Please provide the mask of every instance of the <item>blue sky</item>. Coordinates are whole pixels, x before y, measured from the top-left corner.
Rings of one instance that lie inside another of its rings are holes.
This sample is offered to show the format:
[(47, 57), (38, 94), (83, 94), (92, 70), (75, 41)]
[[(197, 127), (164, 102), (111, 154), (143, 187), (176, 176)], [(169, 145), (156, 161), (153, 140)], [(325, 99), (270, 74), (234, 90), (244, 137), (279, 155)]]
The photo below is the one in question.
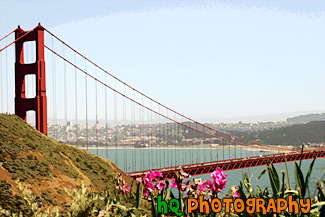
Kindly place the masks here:
[(225, 117), (235, 117), (303, 111), (325, 111), (325, 1), (67, 1), (12, 1), (0, 0), (0, 36), (9, 32), (20, 24), (23, 29), (31, 29), (39, 22), (62, 39), (98, 64), (129, 84), (164, 104), (184, 114), (194, 118)]

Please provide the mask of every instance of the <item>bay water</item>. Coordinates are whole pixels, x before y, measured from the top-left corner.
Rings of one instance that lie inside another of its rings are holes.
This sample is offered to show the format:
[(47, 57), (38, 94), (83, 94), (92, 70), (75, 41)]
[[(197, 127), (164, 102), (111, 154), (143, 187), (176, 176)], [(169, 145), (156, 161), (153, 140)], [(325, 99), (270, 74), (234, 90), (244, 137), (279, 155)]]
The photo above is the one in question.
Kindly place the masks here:
[[(98, 155), (115, 163), (119, 168), (125, 172), (141, 171), (142, 170), (156, 169), (168, 167), (177, 167), (181, 165), (231, 159), (238, 158), (248, 158), (252, 156), (257, 156), (262, 157), (266, 154), (272, 154), (272, 152), (266, 151), (255, 151), (240, 149), (235, 150), (234, 148), (229, 149), (202, 148), (185, 149), (177, 148), (170, 148), (166, 149), (162, 148), (120, 148), (118, 149), (98, 149)], [(254, 190), (258, 185), (263, 191), (266, 187), (271, 191), (270, 181), (266, 172), (258, 181), (257, 178), (262, 170), (266, 168), (266, 166), (261, 166), (259, 167), (255, 167), (229, 171), (224, 172), (228, 174), (226, 188), (225, 190), (228, 191), (232, 185), (238, 186), (243, 179), (243, 174), (246, 173), (249, 175)], [(310, 179), (310, 194), (314, 196), (316, 183), (318, 179), (325, 179), (325, 158), (318, 158), (315, 162)], [(288, 170), (286, 174), (290, 176), (290, 181), (292, 186), (296, 186), (296, 182), (294, 176), (295, 167), (294, 162), (287, 162)], [(302, 170), (305, 177), (307, 173), (312, 160), (304, 160), (302, 163)], [(287, 170), (285, 164), (282, 163), (274, 165), (278, 172), (279, 177), (281, 180), (281, 170)], [(210, 174), (198, 176), (194, 178), (201, 178), (203, 181), (210, 178)], [(94, 154), (97, 154), (97, 149), (88, 149), (88, 151)], [(288, 179), (286, 181), (288, 184)]]

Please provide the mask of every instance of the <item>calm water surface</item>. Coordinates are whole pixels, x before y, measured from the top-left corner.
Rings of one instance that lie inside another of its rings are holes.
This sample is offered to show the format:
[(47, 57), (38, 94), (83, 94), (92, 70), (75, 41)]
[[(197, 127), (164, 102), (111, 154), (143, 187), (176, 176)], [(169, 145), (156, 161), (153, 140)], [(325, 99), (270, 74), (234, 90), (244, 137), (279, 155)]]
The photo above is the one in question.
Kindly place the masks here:
[[(201, 163), (211, 161), (223, 160), (244, 157), (257, 156), (267, 154), (272, 154), (272, 152), (264, 152), (241, 150), (237, 150), (235, 155), (235, 149), (208, 149), (210, 148), (202, 149), (183, 149), (175, 148), (165, 149), (143, 148), (135, 148), (133, 149), (108, 149), (98, 150), (98, 155), (102, 157), (107, 158), (116, 164), (118, 167), (127, 172), (161, 168), (165, 167), (189, 164), (194, 163)], [(242, 175), (247, 172), (251, 178), (251, 182), (254, 188), (258, 185), (263, 190), (267, 187), (271, 190), (269, 179), (267, 173), (258, 181), (257, 178), (265, 166), (255, 167), (238, 170), (227, 171), (228, 175), (226, 187), (227, 191), (233, 185), (238, 185), (242, 179)], [(316, 160), (310, 180), (311, 189), (315, 190), (316, 183), (318, 179), (325, 179), (325, 158), (321, 158)], [(294, 186), (296, 185), (294, 177), (294, 162), (289, 162), (288, 166), (291, 184)], [(304, 175), (308, 172), (309, 166), (312, 160), (306, 160), (302, 162), (302, 167)], [(285, 164), (274, 164), (279, 174), (281, 178), (281, 170), (286, 170)], [(195, 177), (204, 180), (211, 178), (209, 174)], [(97, 149), (88, 149), (92, 153), (97, 154)]]

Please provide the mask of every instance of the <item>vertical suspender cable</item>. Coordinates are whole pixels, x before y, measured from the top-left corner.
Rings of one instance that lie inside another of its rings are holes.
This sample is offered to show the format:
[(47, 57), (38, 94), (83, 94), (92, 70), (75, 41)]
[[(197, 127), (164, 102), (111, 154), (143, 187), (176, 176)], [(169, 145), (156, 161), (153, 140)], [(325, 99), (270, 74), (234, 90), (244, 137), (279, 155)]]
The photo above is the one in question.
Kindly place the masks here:
[(234, 152), (235, 156), (235, 160), (236, 158), (236, 143), (234, 143), (234, 147), (235, 145), (234, 150), (235, 154)]
[[(136, 104), (134, 103), (132, 103), (133, 107), (133, 137), (134, 135), (133, 149), (134, 149), (136, 144), (137, 144), (138, 140), (139, 137), (137, 137), (139, 130), (138, 131), (137, 119)], [(136, 170), (140, 169), (140, 162), (138, 167), (137, 165), (139, 157), (136, 155), (140, 152), (136, 149), (134, 150), (134, 169)], [(133, 91), (133, 101), (135, 98), (135, 91)]]
[[(6, 111), (9, 115), (9, 105), (8, 107), (9, 103), (8, 97), (9, 98), (8, 94), (9, 96), (8, 91), (9, 87), (7, 86), (9, 85), (8, 78), (8, 63), (7, 48), (5, 53), (6, 59), (6, 86), (7, 102), (7, 111)], [(7, 37), (6, 39), (6, 45), (7, 43)]]
[(158, 161), (159, 163), (158, 156), (158, 149), (157, 151), (158, 143), (158, 130), (157, 132), (158, 128), (157, 129), (158, 125), (158, 120), (156, 112), (155, 115), (155, 125), (154, 123), (155, 129), (155, 149), (156, 161), (156, 165), (158, 169)]
[[(174, 125), (175, 139), (174, 145), (175, 147), (174, 156), (174, 160), (178, 162), (175, 162), (175, 167), (178, 163), (179, 166), (180, 162), (180, 159), (178, 159), (176, 154), (178, 151), (177, 137), (178, 133), (178, 125), (175, 121)], [(176, 120), (176, 115), (174, 112), (174, 120)]]
[[(56, 102), (57, 104), (56, 93), (56, 79), (57, 75), (56, 70), (56, 56), (54, 56), (54, 71), (53, 75), (54, 77), (54, 111), (55, 123), (55, 127), (57, 127), (57, 109)], [(55, 137), (57, 140), (58, 136), (58, 132), (57, 131)]]
[[(193, 164), (194, 163), (193, 158), (193, 143), (194, 145), (193, 140), (194, 142), (193, 137), (194, 139), (193, 135), (193, 131), (192, 129), (188, 129), (188, 136), (189, 138), (188, 143), (190, 147), (189, 151), (190, 153), (190, 157), (189, 161), (190, 159), (190, 164)], [(191, 126), (191, 122), (189, 122), (189, 126)]]
[(151, 148), (150, 144), (151, 146), (150, 141), (150, 126), (149, 122), (150, 124), (149, 119), (150, 119), (149, 116), (149, 110), (147, 110), (147, 120), (146, 124), (147, 128), (146, 126), (147, 130), (147, 138), (149, 150), (147, 150), (148, 156), (148, 162), (152, 164), (153, 161), (152, 160), (150, 157), (151, 157)]
[[(117, 105), (116, 92), (115, 90), (114, 92), (114, 120), (115, 136), (115, 162), (117, 166), (118, 164), (118, 158), (117, 154), (118, 156), (117, 151), (118, 153), (117, 146), (117, 128), (118, 130), (117, 123)], [(116, 78), (115, 80), (115, 89), (116, 91)]]
[[(133, 110), (132, 101), (128, 101), (130, 102), (129, 107), (130, 117), (129, 115), (130, 120), (129, 124), (128, 124), (130, 132), (128, 140), (130, 141), (128, 146), (129, 146), (128, 154), (130, 159), (128, 166), (128, 171), (130, 172), (132, 171), (133, 159), (133, 143), (134, 139), (133, 134)], [(126, 107), (128, 107), (128, 103), (127, 102)]]
[[(193, 162), (193, 133), (192, 129), (189, 128), (188, 131), (188, 138), (189, 154), (189, 158), (190, 164), (193, 164), (194, 160)], [(191, 126), (191, 122), (189, 122), (188, 125)]]
[[(65, 123), (66, 127), (65, 134), (65, 142), (67, 145), (68, 137), (67, 120), (67, 80), (66, 65), (66, 61), (63, 61), (64, 67), (64, 109)], [(65, 46), (63, 43), (63, 56), (65, 59)]]
[[(176, 124), (177, 129), (176, 132), (176, 139), (177, 151), (177, 155), (180, 156), (181, 156), (181, 152), (180, 148), (181, 150), (180, 144), (181, 146), (180, 137), (180, 126), (182, 125)], [(179, 165), (181, 164), (181, 159), (178, 159)]]
[[(213, 141), (212, 137), (210, 137), (210, 162), (213, 161), (212, 147)], [(210, 134), (213, 135), (213, 133), (211, 129), (210, 130)]]
[(140, 157), (141, 155), (140, 160), (141, 170), (143, 170), (143, 160), (142, 162), (143, 156), (143, 151), (141, 147), (142, 147), (142, 120), (141, 111), (141, 107), (139, 104), (139, 120), (140, 134), (139, 132), (140, 140), (139, 144), (140, 150)]
[(176, 162), (176, 159), (173, 159), (173, 152), (175, 152), (174, 136), (174, 124), (172, 121), (170, 124), (170, 136), (171, 150), (170, 148), (171, 156), (170, 154), (171, 158), (171, 166), (174, 166)]
[[(198, 144), (198, 134), (197, 127), (197, 123), (195, 123), (195, 130), (194, 134), (195, 140), (194, 139), (195, 143), (195, 148), (196, 152), (197, 153), (197, 150), (198, 146), (197, 148)], [(197, 154), (196, 153), (196, 157), (195, 163), (198, 163), (199, 154)]]
[(215, 140), (217, 144), (216, 149), (217, 157), (216, 155), (217, 161), (219, 161), (219, 147), (220, 149), (219, 144), (219, 140)]
[[(126, 114), (125, 97), (123, 97), (123, 134), (122, 141), (124, 141), (123, 147), (124, 159), (124, 171), (127, 171), (127, 150), (125, 144), (126, 146), (125, 138), (126, 140)], [(126, 92), (125, 85), (123, 85), (124, 87), (124, 95), (126, 95)]]
[[(161, 127), (161, 117), (159, 114), (158, 118), (159, 120), (158, 124), (159, 122), (159, 134), (158, 132), (159, 138), (159, 144), (160, 142), (159, 146), (162, 148), (163, 148), (162, 144), (162, 140)], [(162, 155), (161, 157), (161, 152), (158, 153), (160, 153), (159, 156), (159, 168), (163, 167), (162, 166), (161, 161)], [(158, 112), (160, 115), (160, 105), (158, 105)]]
[(228, 149), (229, 155), (229, 159), (231, 159), (230, 148), (230, 144), (232, 143), (228, 141)]
[[(98, 157), (98, 126), (99, 128), (98, 119), (98, 95), (97, 90), (98, 92), (97, 87), (97, 82), (95, 79), (95, 91), (96, 97), (95, 95), (96, 99), (95, 97), (96, 101), (96, 124), (95, 126), (96, 130), (95, 128), (96, 132), (96, 152)], [(95, 76), (97, 80), (97, 67), (95, 67)]]
[[(85, 105), (86, 121), (86, 149), (88, 152), (88, 147), (89, 143), (88, 142), (89, 138), (88, 133), (88, 91), (87, 76), (85, 73)], [(87, 62), (85, 58), (85, 71), (87, 71)]]
[[(54, 139), (56, 138), (55, 123), (54, 108), (55, 110), (54, 105), (55, 94), (54, 73), (54, 57), (55, 59), (54, 55), (55, 55), (52, 51), (52, 63), (51, 61), (52, 67), (52, 95), (53, 99), (52, 97), (52, 134)], [(54, 50), (53, 37), (51, 37), (51, 44), (52, 50)]]
[[(77, 92), (77, 69), (75, 66), (75, 110), (76, 126), (76, 145), (78, 148), (78, 109), (77, 102), (78, 104), (77, 95), (78, 97)], [(74, 51), (74, 63), (76, 66), (76, 54)]]
[[(206, 148), (204, 146), (205, 136), (206, 135), (202, 134), (201, 145), (200, 144), (201, 150), (203, 153), (203, 159), (201, 160), (206, 161), (206, 153), (204, 148)], [(205, 128), (203, 125), (203, 130), (202, 128), (203, 134), (205, 132)]]
[[(105, 143), (106, 151), (105, 149), (106, 153), (106, 159), (108, 159), (108, 127), (107, 118), (108, 120), (107, 113), (107, 87), (103, 87), (105, 88)], [(107, 76), (105, 73), (105, 84), (107, 84)]]
[[(54, 53), (52, 53), (52, 70), (53, 88), (53, 128), (54, 138), (57, 139), (57, 134), (56, 129), (57, 131), (56, 114), (56, 61)], [(52, 38), (52, 50), (54, 50), (53, 37)]]
[[(169, 142), (168, 138), (169, 140), (168, 135), (169, 137), (169, 127), (168, 120), (166, 120), (166, 138), (167, 144), (166, 142), (167, 148), (167, 166), (170, 167), (170, 163), (169, 159), (170, 153)], [(166, 115), (168, 118), (168, 110), (166, 110), (167, 115)]]
[(186, 149), (188, 159), (187, 160), (188, 163), (191, 164), (193, 163), (193, 138), (192, 129), (188, 128), (187, 125), (190, 126), (191, 126), (191, 122), (187, 122), (189, 123), (184, 126), (185, 130), (186, 143), (187, 151)]
[[(189, 131), (186, 126), (182, 125), (183, 131), (184, 137), (183, 135), (184, 141), (184, 145), (183, 145), (185, 149), (185, 157), (184, 161), (185, 159), (185, 164), (190, 164), (190, 153), (191, 149), (190, 151), (189, 140)], [(184, 124), (186, 124), (186, 119), (183, 119)]]
[[(131, 122), (132, 130), (132, 161), (130, 162), (134, 162), (132, 164), (132, 171), (136, 171), (136, 158), (134, 146), (135, 146), (135, 134), (134, 136), (135, 132), (135, 124), (136, 126), (135, 119), (135, 105), (134, 103), (130, 101), (131, 105), (131, 116), (132, 124)], [(134, 99), (135, 91), (132, 91), (133, 95), (133, 101)]]
[(224, 141), (222, 139), (223, 147), (223, 160), (225, 160), (224, 157)]
[[(143, 138), (142, 136), (143, 146), (144, 144), (144, 136), (146, 135), (145, 132), (144, 117), (144, 115), (143, 106), (141, 106), (140, 105), (141, 113), (141, 123), (143, 131), (142, 130)], [(144, 162), (145, 162), (144, 160), (145, 152), (143, 148), (142, 150), (142, 169), (145, 169), (144, 164), (145, 166)], [(143, 105), (143, 94), (142, 96), (142, 105)]]
[(170, 140), (169, 138), (170, 144), (170, 149), (169, 147), (170, 155), (170, 166), (173, 166), (173, 148), (174, 150), (173, 143), (173, 123), (172, 121), (169, 125), (169, 136)]
[[(185, 151), (186, 147), (184, 145), (184, 139), (183, 141), (184, 137), (184, 127), (185, 126), (181, 125), (181, 129), (182, 127), (181, 132), (182, 132), (181, 135), (181, 140), (180, 140), (181, 142), (183, 159), (183, 165), (187, 164), (186, 163), (186, 155)], [(184, 124), (184, 121), (182, 117), (182, 121)]]
[[(153, 145), (152, 136), (153, 136), (152, 132), (153, 128), (152, 121), (152, 113), (150, 110), (150, 135), (149, 139), (150, 143), (149, 141), (151, 154), (152, 160), (152, 165), (153, 163), (156, 167), (155, 161), (154, 163), (153, 151), (152, 147)], [(150, 107), (152, 111), (152, 101), (150, 101)], [(149, 109), (148, 112), (149, 114)]]

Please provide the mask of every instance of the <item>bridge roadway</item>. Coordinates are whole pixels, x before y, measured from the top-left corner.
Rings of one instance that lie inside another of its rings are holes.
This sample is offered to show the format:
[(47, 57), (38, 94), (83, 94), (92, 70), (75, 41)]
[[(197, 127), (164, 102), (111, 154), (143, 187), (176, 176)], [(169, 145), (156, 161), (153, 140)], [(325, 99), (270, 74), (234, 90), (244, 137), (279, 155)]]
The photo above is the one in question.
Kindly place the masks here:
[[(285, 155), (287, 162), (298, 161), (301, 159), (306, 160), (316, 158), (325, 158), (325, 148), (319, 148), (321, 149), (304, 150), (303, 157), (300, 151), (296, 151), (285, 154), (286, 153), (274, 154), (242, 158), (212, 162), (200, 163), (171, 167), (162, 168), (153, 170), (159, 170), (163, 175), (162, 180), (171, 179), (173, 178), (174, 174), (182, 168), (184, 172), (188, 173), (189, 175), (194, 176), (206, 174), (210, 174), (218, 168), (222, 168), (224, 171), (231, 170), (241, 169), (260, 166), (267, 165), (267, 162), (275, 164), (281, 163), (285, 163)], [(140, 181), (144, 174), (149, 172), (151, 170), (140, 171), (127, 173), (130, 176)]]

